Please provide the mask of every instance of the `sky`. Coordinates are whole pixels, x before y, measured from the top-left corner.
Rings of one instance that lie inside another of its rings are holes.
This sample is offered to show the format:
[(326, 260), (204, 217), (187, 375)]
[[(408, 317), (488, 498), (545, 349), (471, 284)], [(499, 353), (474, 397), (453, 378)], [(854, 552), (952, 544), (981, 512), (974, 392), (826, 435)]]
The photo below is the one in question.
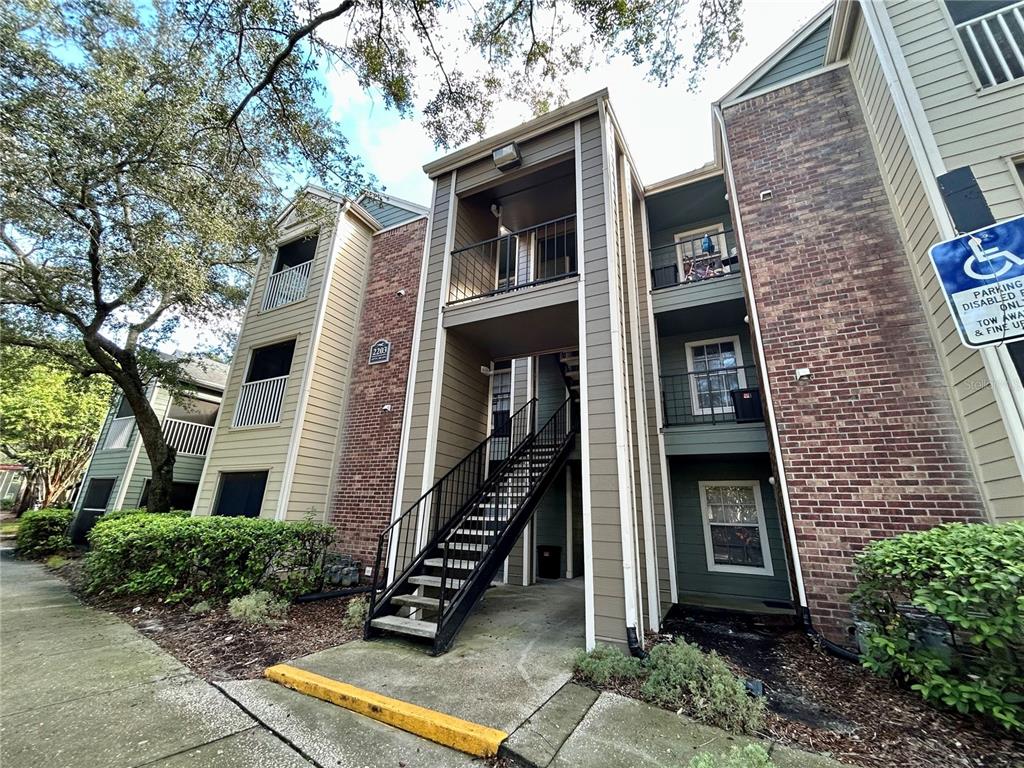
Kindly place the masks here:
[[(624, 59), (613, 60), (571, 78), (567, 85), (569, 101), (608, 87), (611, 101), (643, 183), (648, 184), (691, 170), (712, 159), (711, 103), (730, 90), (825, 5), (829, 0), (744, 0), (743, 13), (746, 44), (727, 65), (711, 67), (699, 91), (691, 93), (686, 90), (685, 73), (663, 88), (645, 80), (643, 71)], [(350, 149), (357, 154), (387, 193), (425, 206), (429, 204), (431, 186), (421, 166), (447, 153), (436, 149), (418, 122), (418, 115), (405, 119), (386, 109), (380, 97), (362, 89), (349, 71), (331, 71), (324, 74), (332, 117), (339, 123), (350, 143)], [(160, 349), (171, 354), (222, 344), (233, 323), (216, 328), (202, 328), (180, 317), (181, 326)], [(498, 109), (486, 132), (492, 135), (533, 117), (525, 106), (509, 103)]]
[[(826, 4), (828, 0), (745, 0), (743, 12), (746, 45), (728, 64), (718, 69), (714, 64), (698, 93), (688, 93), (684, 74), (664, 88), (645, 80), (643, 71), (626, 59), (613, 60), (572, 78), (568, 84), (569, 101), (608, 87), (612, 105), (645, 185), (693, 169), (712, 159), (711, 103), (726, 93)], [(362, 89), (349, 72), (329, 72), (326, 82), (334, 116), (351, 142), (351, 146), (389, 194), (427, 206), (431, 187), (421, 166), (447, 152), (435, 148), (415, 118), (403, 119), (386, 109), (380, 99)], [(509, 104), (498, 110), (486, 134), (491, 134), (507, 129), (533, 116), (523, 105)]]

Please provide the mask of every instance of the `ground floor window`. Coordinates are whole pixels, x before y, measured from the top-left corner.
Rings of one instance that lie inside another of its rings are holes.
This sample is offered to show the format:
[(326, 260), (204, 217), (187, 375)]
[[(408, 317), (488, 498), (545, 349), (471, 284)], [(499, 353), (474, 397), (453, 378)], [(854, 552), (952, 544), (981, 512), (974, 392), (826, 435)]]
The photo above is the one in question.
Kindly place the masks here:
[[(171, 509), (191, 510), (194, 504), (198, 489), (198, 484), (189, 482), (173, 482), (171, 490)], [(140, 497), (139, 506), (144, 508), (148, 506), (148, 499), (151, 481), (147, 479), (144, 484), (143, 490)]]
[(709, 571), (773, 575), (759, 481), (700, 481), (699, 488), (708, 567)]
[(264, 470), (255, 472), (233, 472), (221, 474), (217, 497), (213, 512), (214, 515), (229, 516), (256, 517), (260, 515), (268, 473)]
[(92, 478), (89, 483), (85, 494), (83, 498), (82, 508), (85, 510), (96, 511), (105, 511), (115, 483), (115, 479), (99, 478)]

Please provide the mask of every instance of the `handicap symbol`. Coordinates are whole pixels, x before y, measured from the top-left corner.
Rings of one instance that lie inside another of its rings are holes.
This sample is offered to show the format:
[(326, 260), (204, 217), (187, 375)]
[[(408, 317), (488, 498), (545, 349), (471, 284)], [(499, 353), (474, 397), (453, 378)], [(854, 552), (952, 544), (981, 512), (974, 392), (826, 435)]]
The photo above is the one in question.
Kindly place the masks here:
[[(980, 239), (973, 235), (967, 241), (973, 254), (964, 262), (963, 269), (968, 276), (978, 280), (990, 280), (1000, 277), (1015, 266), (1024, 266), (1024, 259), (1012, 252), (1002, 248), (997, 245), (990, 248), (984, 248)], [(979, 273), (975, 268), (975, 264), (988, 264), (998, 259), (1002, 260), (1001, 265), (993, 271)]]

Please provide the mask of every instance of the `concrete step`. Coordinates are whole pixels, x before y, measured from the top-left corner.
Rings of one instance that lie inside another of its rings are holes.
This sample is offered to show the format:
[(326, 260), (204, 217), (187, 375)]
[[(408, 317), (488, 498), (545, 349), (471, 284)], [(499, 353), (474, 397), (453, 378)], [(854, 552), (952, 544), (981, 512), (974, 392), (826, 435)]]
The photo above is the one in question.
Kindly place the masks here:
[(411, 607), (436, 611), (439, 605), (439, 599), (413, 594), (408, 595), (396, 595), (391, 598), (391, 602), (400, 605), (410, 606)]
[[(473, 560), (450, 560), (448, 562), (448, 569), (465, 570), (472, 570), (477, 566), (477, 561)], [(437, 558), (427, 558), (423, 563), (429, 567), (442, 568), (444, 559), (439, 557)]]
[(370, 620), (371, 626), (377, 629), (385, 630), (401, 634), (429, 639), (434, 639), (436, 632), (436, 623), (393, 616), (386, 616)]
[[(429, 587), (440, 588), (441, 584), (441, 578), (434, 576), (421, 575), (409, 577), (408, 582), (415, 585)], [(446, 581), (446, 589), (458, 589), (464, 584), (464, 580), (449, 578)]]
[(488, 545), (480, 543), (458, 542), (446, 542), (440, 544), (440, 547), (457, 551), (484, 551), (490, 546)]

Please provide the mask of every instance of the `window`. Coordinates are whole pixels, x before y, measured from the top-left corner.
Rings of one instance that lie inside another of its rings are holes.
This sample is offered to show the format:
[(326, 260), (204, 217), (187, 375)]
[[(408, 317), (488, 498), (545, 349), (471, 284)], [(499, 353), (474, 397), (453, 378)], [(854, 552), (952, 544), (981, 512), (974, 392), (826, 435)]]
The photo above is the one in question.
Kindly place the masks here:
[(173, 399), (166, 418), (209, 426), (214, 426), (219, 408), (218, 403), (207, 400), (186, 396)]
[(279, 247), (272, 272), (276, 274), (284, 270), (304, 264), (313, 260), (318, 242), (318, 236), (312, 236), (292, 241)]
[(759, 480), (749, 481), (699, 481), (699, 488), (708, 570), (714, 572), (746, 573), (772, 576), (773, 571), (767, 539), (767, 533)]
[(697, 415), (710, 415), (733, 412), (731, 391), (747, 387), (738, 335), (686, 343), (686, 352), (688, 372), (688, 383), (691, 394), (693, 413)]
[(106, 451), (126, 448), (131, 437), (134, 426), (134, 414), (126, 398), (122, 396), (114, 416), (109, 425), (103, 447)]
[(251, 356), (247, 373), (246, 382), (252, 382), (285, 376), (289, 374), (295, 346), (295, 339), (264, 347), (254, 349)]
[(213, 514), (220, 516), (237, 516), (254, 518), (260, 515), (268, 473), (264, 470), (255, 472), (238, 472), (222, 473)]
[(507, 458), (510, 447), (510, 422), (512, 389), (511, 360), (495, 363), (491, 378), (491, 429), (496, 434), (490, 448), (490, 461), (501, 461)]
[(116, 481), (116, 478), (93, 478), (89, 482), (84, 494), (81, 507), (71, 526), (71, 535), (73, 543), (77, 545), (85, 544), (87, 540), (87, 535), (96, 522), (105, 512)]
[(711, 224), (705, 228), (676, 233), (673, 237), (676, 247), (678, 278), (681, 283), (699, 282), (733, 272), (734, 257), (728, 251), (724, 224)]
[[(171, 494), (170, 501), (172, 509), (187, 510), (191, 510), (194, 504), (198, 489), (198, 483), (180, 482), (172, 482)], [(151, 480), (147, 479), (144, 484), (143, 490), (139, 502), (139, 507), (147, 507)]]
[(280, 421), (282, 404), (295, 348), (295, 339), (289, 341), (254, 349), (251, 353), (245, 381), (241, 388), (234, 416), (233, 427), (263, 426), (276, 424)]
[(982, 87), (989, 87), (1024, 77), (1024, 0), (946, 0), (945, 4), (968, 59)]

